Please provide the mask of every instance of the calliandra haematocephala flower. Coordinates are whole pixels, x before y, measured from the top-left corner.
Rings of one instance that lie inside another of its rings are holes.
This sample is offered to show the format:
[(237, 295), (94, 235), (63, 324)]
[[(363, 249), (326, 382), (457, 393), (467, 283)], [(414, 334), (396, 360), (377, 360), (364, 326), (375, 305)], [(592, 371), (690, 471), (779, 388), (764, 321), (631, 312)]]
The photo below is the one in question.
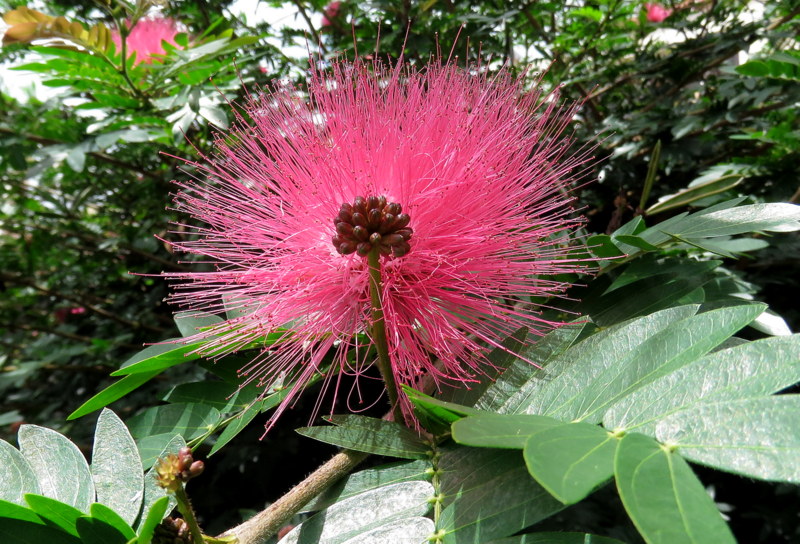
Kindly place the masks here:
[(523, 326), (531, 329), (534, 338), (557, 326), (525, 303), (531, 298), (559, 296), (569, 286), (553, 277), (582, 270), (572, 234), (583, 221), (575, 216), (568, 190), (589, 168), (591, 149), (570, 152), (571, 140), (563, 135), (579, 106), (562, 107), (555, 96), (523, 91), (523, 77), (514, 78), (505, 69), (492, 76), (480, 68), (462, 69), (449, 62), (434, 61), (425, 68), (335, 60), (329, 70), (312, 69), (307, 96), (284, 84), (248, 96), (231, 131), (217, 135), (213, 154), (188, 162), (194, 179), (180, 183), (175, 208), (204, 223), (174, 245), (177, 250), (203, 256), (214, 271), (164, 274), (177, 283), (171, 300), (192, 312), (230, 316), (189, 339), (206, 342), (200, 353), (218, 356), (261, 345), (261, 351), (239, 371), (245, 383), (255, 382), (268, 388), (288, 376), (296, 383), (271, 418), (268, 428), (326, 362), (325, 386), (337, 386), (342, 374), (360, 375), (377, 360), (392, 401), (409, 424), (415, 424), (401, 385), (418, 386), (423, 377), (435, 383), (470, 383), (488, 369), (487, 353)]

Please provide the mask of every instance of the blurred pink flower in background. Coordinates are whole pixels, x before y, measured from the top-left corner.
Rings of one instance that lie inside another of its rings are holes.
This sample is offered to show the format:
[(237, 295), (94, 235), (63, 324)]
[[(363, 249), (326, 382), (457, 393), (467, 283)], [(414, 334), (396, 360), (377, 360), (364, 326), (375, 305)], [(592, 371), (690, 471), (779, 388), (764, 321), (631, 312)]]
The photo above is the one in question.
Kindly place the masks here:
[(327, 27), (331, 25), (331, 20), (336, 18), (339, 14), (341, 6), (341, 1), (333, 1), (324, 8), (323, 13), (321, 24), (322, 27)]
[[(162, 55), (166, 53), (161, 41), (175, 44), (175, 37), (180, 31), (175, 21), (169, 18), (155, 17), (141, 18), (131, 30), (126, 40), (128, 55), (136, 53), (136, 65), (143, 62), (150, 64), (157, 58), (153, 55)], [(112, 33), (112, 39), (117, 47), (118, 51), (121, 46), (121, 40), (119, 31), (115, 29)]]
[[(570, 258), (572, 231), (583, 222), (574, 216), (567, 190), (588, 169), (591, 149), (570, 154), (570, 139), (562, 136), (578, 106), (562, 108), (555, 97), (523, 92), (523, 78), (464, 71), (451, 64), (434, 64), (425, 69), (335, 62), (331, 72), (312, 72), (307, 103), (294, 88), (276, 86), (271, 92), (251, 95), (235, 127), (215, 139), (216, 154), (188, 162), (196, 171), (175, 197), (176, 208), (202, 222), (191, 237), (174, 243), (177, 250), (204, 256), (216, 271), (164, 274), (177, 282), (170, 300), (197, 314), (227, 314), (227, 318), (188, 339), (206, 341), (200, 353), (217, 356), (260, 345), (264, 348), (240, 372), (246, 383), (255, 382), (268, 388), (277, 383), (297, 382), (271, 419), (269, 427), (316, 373), (325, 371), (325, 390), (345, 374), (360, 375), (374, 362), (367, 349), (372, 332), (368, 263), (363, 253), (375, 244), (381, 249), (382, 269), (381, 293), (391, 369), (397, 383), (418, 387), (427, 376), (435, 383), (469, 383), (491, 367), (486, 354), (520, 327), (532, 328), (527, 342), (559, 325), (542, 317), (529, 303), (529, 298), (557, 296), (569, 286), (554, 276), (582, 270), (582, 262)], [(372, 230), (372, 236), (348, 243), (353, 228), (339, 225), (343, 219)], [(355, 218), (365, 198), (377, 217)], [(409, 400), (399, 391), (401, 407), (411, 422)]]
[(646, 17), (649, 22), (658, 23), (662, 22), (672, 14), (673, 10), (665, 7), (659, 4), (653, 3), (648, 3), (644, 5), (647, 11)]

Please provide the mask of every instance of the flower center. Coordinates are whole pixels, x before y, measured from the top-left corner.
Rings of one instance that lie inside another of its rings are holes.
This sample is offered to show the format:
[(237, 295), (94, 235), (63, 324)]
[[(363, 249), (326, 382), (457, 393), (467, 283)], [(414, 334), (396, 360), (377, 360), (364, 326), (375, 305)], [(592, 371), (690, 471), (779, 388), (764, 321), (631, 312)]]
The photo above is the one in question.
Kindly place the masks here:
[(409, 240), (414, 231), (407, 226), (410, 221), (409, 215), (404, 213), (400, 204), (387, 201), (385, 196), (371, 196), (367, 198), (357, 196), (352, 204), (344, 203), (334, 221), (336, 233), (331, 240), (338, 253), (345, 255), (355, 253), (365, 257), (376, 247), (381, 255), (392, 255), (397, 258), (406, 255), (410, 250)]

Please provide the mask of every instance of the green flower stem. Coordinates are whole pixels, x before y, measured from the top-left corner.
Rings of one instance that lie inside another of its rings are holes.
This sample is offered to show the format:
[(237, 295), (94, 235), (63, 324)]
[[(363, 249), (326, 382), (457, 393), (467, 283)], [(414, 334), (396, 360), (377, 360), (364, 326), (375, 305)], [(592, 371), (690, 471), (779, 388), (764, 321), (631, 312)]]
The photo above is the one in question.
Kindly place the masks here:
[(203, 536), (187, 495), (183, 484), (180, 484), (175, 492), (175, 497), (177, 501), (177, 505), (178, 509), (189, 528), (193, 544), (204, 544)]
[(386, 387), (393, 416), (395, 422), (403, 424), (404, 420), (400, 408), (396, 384), (392, 370), (388, 349), (388, 343), (386, 337), (385, 321), (382, 303), (381, 292), (382, 287), (380, 255), (377, 245), (368, 253), (369, 275), (369, 286), (371, 301), (372, 339), (378, 355), (378, 366)]

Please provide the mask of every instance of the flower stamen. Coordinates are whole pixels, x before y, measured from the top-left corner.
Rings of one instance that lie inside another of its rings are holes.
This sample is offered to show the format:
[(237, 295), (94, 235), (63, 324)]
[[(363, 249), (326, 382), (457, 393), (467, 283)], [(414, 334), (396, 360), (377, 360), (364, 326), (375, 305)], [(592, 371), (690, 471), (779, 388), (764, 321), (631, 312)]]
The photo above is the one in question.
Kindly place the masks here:
[(409, 242), (414, 230), (408, 226), (411, 217), (403, 212), (400, 204), (387, 201), (386, 196), (371, 196), (367, 198), (358, 195), (352, 203), (343, 203), (338, 214), (333, 220), (336, 232), (331, 241), (339, 254), (346, 255), (356, 252), (361, 256), (367, 256), (375, 247), (381, 256), (403, 257), (411, 250)]

